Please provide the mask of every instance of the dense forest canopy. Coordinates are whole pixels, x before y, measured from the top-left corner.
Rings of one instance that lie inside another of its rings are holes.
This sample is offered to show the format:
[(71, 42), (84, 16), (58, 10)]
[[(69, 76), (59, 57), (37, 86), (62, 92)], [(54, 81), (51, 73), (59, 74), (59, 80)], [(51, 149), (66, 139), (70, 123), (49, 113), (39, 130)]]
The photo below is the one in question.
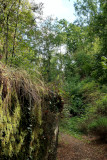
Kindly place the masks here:
[[(33, 78), (37, 69), (41, 73), (44, 80), (48, 85), (52, 85), (63, 97), (65, 101), (68, 105), (70, 112), (79, 116), (85, 114), (85, 118), (81, 119), (81, 128), (87, 131), (86, 132), (95, 130), (95, 128), (107, 134), (107, 85), (107, 18), (107, 0), (77, 0), (74, 5), (77, 19), (73, 24), (64, 19), (58, 20), (51, 17), (43, 18), (42, 8), (44, 4), (31, 3), (27, 0), (0, 0), (0, 59), (5, 63), (11, 66), (23, 68), (28, 71)], [(86, 124), (87, 119), (88, 123)]]

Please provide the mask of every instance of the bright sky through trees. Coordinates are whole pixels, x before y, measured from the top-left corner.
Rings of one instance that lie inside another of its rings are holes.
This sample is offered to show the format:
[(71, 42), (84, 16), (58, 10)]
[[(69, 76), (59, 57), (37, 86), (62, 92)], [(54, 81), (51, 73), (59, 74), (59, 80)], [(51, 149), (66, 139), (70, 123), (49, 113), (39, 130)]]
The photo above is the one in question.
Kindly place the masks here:
[[(65, 19), (70, 22), (73, 22), (75, 19), (74, 11), (75, 13), (74, 7), (73, 5), (76, 0), (38, 0), (39, 1), (38, 2), (42, 2), (44, 3), (44, 7), (43, 11), (45, 16), (53, 15), (54, 17), (58, 17), (58, 19)], [(35, 1), (37, 2), (37, 0), (36, 0)]]

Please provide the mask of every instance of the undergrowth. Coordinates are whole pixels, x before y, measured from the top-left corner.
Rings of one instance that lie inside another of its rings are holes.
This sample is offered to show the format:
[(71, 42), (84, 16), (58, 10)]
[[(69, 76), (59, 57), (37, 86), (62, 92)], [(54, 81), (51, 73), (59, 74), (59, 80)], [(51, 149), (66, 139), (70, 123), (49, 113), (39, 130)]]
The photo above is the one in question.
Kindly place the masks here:
[(68, 93), (69, 99), (68, 104), (63, 111), (64, 119), (61, 120), (60, 125), (60, 130), (70, 134), (78, 138), (79, 137), (84, 134), (87, 135), (93, 135), (102, 139), (106, 142), (107, 140), (107, 95), (107, 87), (106, 85), (102, 85), (94, 80), (93, 80), (90, 78), (78, 79), (80, 78), (76, 79), (72, 78), (71, 81), (66, 84), (68, 88), (65, 89), (67, 89), (66, 92)]
[(62, 114), (62, 118), (60, 120), (60, 127), (59, 125), (60, 132), (66, 133), (78, 139), (82, 139), (82, 136), (83, 134), (78, 128), (79, 117), (78, 116), (74, 117), (68, 117), (70, 116), (69, 112), (65, 109), (64, 109)]

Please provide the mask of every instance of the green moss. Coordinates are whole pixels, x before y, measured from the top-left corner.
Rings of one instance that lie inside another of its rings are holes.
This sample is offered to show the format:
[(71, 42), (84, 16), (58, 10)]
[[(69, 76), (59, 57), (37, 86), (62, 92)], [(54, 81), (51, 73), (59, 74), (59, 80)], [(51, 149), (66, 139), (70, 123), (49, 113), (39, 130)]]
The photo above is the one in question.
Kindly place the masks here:
[[(17, 153), (21, 148), (21, 147), (20, 143), (22, 143), (22, 141), (19, 141), (21, 142), (17, 145), (15, 141), (15, 135), (18, 131), (18, 129), (21, 117), (20, 116), (20, 112), (21, 108), (18, 100), (17, 95), (15, 92), (15, 91), (12, 93), (11, 94), (11, 89), (10, 91), (8, 87), (8, 94), (4, 100), (3, 102), (0, 96), (0, 124), (1, 128), (0, 126), (1, 131), (0, 133), (1, 145), (3, 149), (3, 154), (7, 155), (12, 156), (12, 151), (13, 153), (15, 149), (14, 146), (18, 147), (17, 148)], [(14, 93), (15, 101), (16, 99), (15, 104), (15, 108), (13, 113), (11, 117), (10, 112), (11, 108), (8, 107), (8, 103), (9, 105), (12, 97), (12, 95), (13, 93)], [(1, 92), (2, 90), (2, 86), (0, 91)], [(19, 138), (22, 139), (22, 138), (23, 137)]]
[[(0, 97), (0, 127), (1, 131), (0, 134), (0, 138), (2, 142), (1, 144), (3, 151), (3, 155), (12, 157), (14, 153), (15, 154), (17, 155), (20, 151), (25, 142), (25, 138), (27, 134), (27, 132), (25, 131), (20, 131), (21, 132), (19, 135), (19, 130), (21, 117), (21, 107), (19, 103), (17, 95), (14, 91), (11, 95), (9, 92), (6, 98), (4, 101), (4, 103)], [(40, 128), (42, 121), (41, 111), (41, 107), (36, 107), (36, 104), (35, 106), (35, 110), (34, 114), (36, 121), (34, 122), (36, 122), (35, 126), (36, 126), (33, 132), (31, 138), (30, 149), (30, 153), (31, 155), (34, 151), (36, 156), (37, 155), (39, 151), (40, 145), (39, 137), (41, 133), (42, 135), (42, 129)], [(14, 93), (15, 101), (14, 113), (12, 109), (12, 114), (10, 114), (11, 107), (11, 103), (12, 101), (9, 102), (9, 107), (6, 106), (6, 102), (12, 98), (13, 97), (12, 94)]]

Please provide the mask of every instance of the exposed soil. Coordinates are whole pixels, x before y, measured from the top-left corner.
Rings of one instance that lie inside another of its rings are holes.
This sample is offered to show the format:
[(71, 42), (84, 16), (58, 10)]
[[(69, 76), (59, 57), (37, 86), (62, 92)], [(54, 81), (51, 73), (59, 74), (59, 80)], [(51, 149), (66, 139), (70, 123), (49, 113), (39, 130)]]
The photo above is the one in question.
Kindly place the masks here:
[[(95, 139), (96, 138), (92, 139), (89, 139), (89, 137), (84, 137), (83, 140), (79, 140), (69, 135), (62, 133), (60, 133), (59, 143), (58, 148), (57, 160), (107, 160), (107, 144), (102, 143), (102, 142)], [(87, 142), (87, 140), (90, 140), (90, 143)]]

